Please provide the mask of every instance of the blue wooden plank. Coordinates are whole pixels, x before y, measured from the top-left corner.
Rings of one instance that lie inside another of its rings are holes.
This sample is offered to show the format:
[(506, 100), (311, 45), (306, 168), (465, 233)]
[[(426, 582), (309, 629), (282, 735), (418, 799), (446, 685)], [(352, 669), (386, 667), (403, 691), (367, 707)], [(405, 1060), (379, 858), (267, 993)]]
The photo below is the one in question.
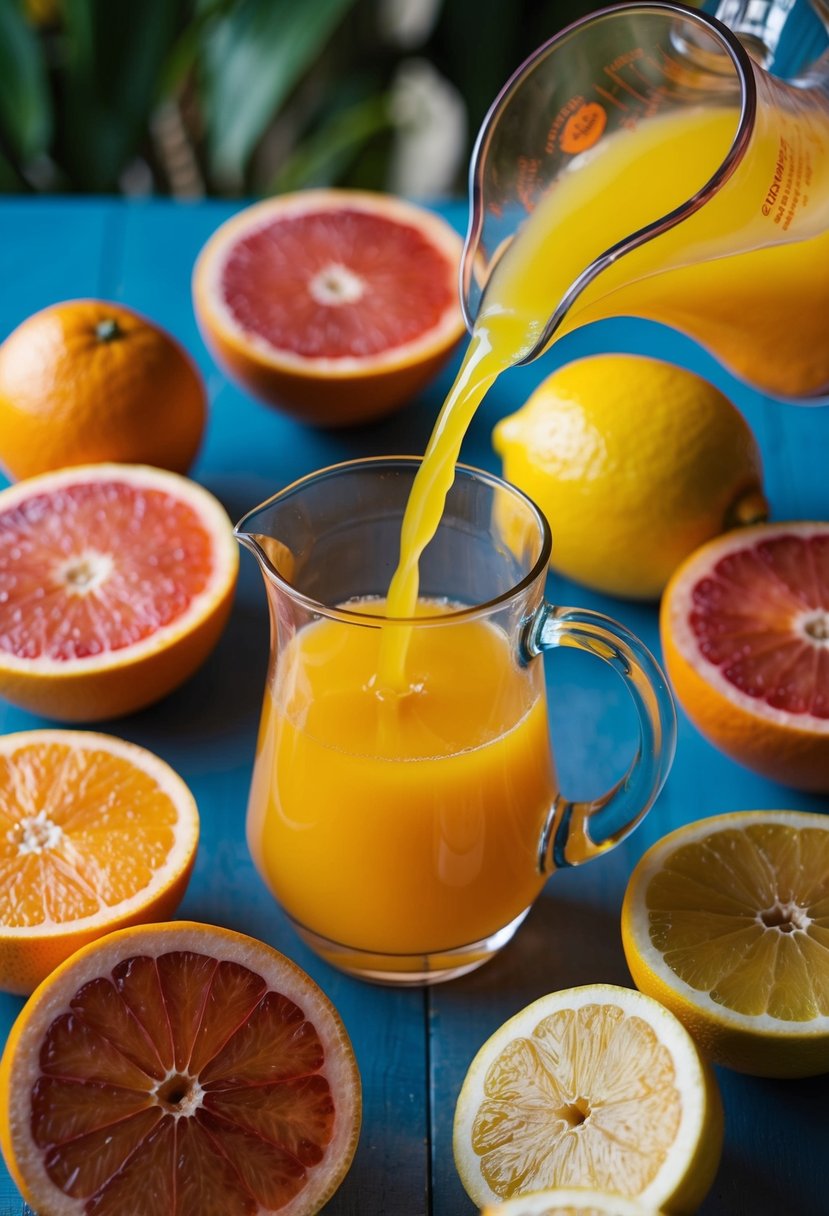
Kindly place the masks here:
[[(253, 870), (244, 839), (245, 808), (268, 654), (268, 617), (264, 591), (255, 564), (245, 553), (232, 618), (214, 656), (188, 684), (151, 710), (100, 727), (154, 750), (176, 768), (190, 785), (200, 808), (202, 833), (195, 873), (178, 915), (223, 925), (256, 936), (288, 954), (313, 975), (339, 1009), (353, 1041), (364, 1085), (363, 1130), (353, 1170), (328, 1208), (333, 1216), (380, 1211), (426, 1212), (427, 1192), (425, 1029), (422, 993), (410, 991), (393, 992), (360, 984), (327, 968), (301, 944)], [(74, 294), (100, 293), (134, 307), (170, 330), (194, 354), (208, 381), (212, 413), (207, 438), (194, 474), (220, 497), (234, 519), (302, 472), (339, 458), (336, 436), (308, 431), (233, 389), (216, 370), (199, 337), (190, 302), (190, 272), (200, 245), (231, 208), (216, 205), (194, 208), (150, 203), (132, 209), (114, 204), (102, 212), (117, 217), (108, 230), (113, 240), (95, 252), (91, 237), (102, 232), (97, 205), (78, 209), (98, 274)], [(0, 731), (43, 725), (41, 720), (0, 705)], [(21, 1001), (0, 996), (2, 1038)], [(52, 205), (54, 231), (60, 226), (61, 204)], [(51, 283), (48, 259), (44, 259), (41, 275)], [(17, 1193), (3, 1174), (10, 1198)]]
[[(108, 203), (66, 200), (58, 204), (48, 200), (5, 200), (0, 207), (0, 281), (4, 286), (0, 299), (0, 340), (31, 313), (60, 300), (101, 294), (106, 284), (105, 268), (116, 230), (115, 209)], [(19, 1194), (0, 1159), (0, 1214), (18, 1216), (22, 1207)], [(0, 729), (3, 733), (42, 724), (41, 720), (18, 712), (0, 702)], [(4, 1043), (12, 1023), (23, 1003), (21, 999), (0, 993), (0, 1042)]]
[[(505, 953), (479, 972), (430, 992), (430, 1061), (433, 1143), (433, 1216), (471, 1216), (475, 1210), (458, 1181), (451, 1150), (451, 1129), (455, 1102), (468, 1064), (488, 1035), (527, 1003), (552, 990), (592, 982), (631, 984), (621, 947), (619, 914), (626, 881), (639, 856), (663, 834), (696, 818), (734, 809), (777, 808), (829, 811), (829, 799), (783, 788), (752, 774), (713, 749), (680, 712), (677, 757), (665, 791), (636, 833), (614, 852), (588, 866), (556, 875)], [(659, 327), (624, 320), (607, 322), (568, 336), (533, 367), (507, 372), (489, 394), (468, 434), (463, 455), (469, 462), (501, 472), (489, 439), (496, 420), (518, 408), (542, 377), (569, 360), (605, 350), (656, 355), (702, 374), (727, 393), (744, 413), (760, 444), (774, 518), (827, 517), (826, 452), (829, 420), (825, 410), (774, 403), (733, 379), (685, 338)], [(722, 1167), (701, 1213), (710, 1216), (752, 1212), (756, 1216), (775, 1216), (783, 1210), (814, 1216), (827, 1211), (823, 1182), (804, 1163), (817, 1160), (829, 1128), (824, 1089), (820, 1082), (768, 1082), (718, 1070), (727, 1116), (727, 1135)], [(634, 737), (634, 722), (625, 693), (614, 676), (585, 655), (560, 652), (546, 659), (552, 733), (563, 787), (570, 797), (591, 797), (620, 777)], [(617, 617), (642, 638), (655, 654), (660, 655), (656, 607), (611, 599), (553, 575), (548, 580), (547, 596), (556, 603), (581, 605)]]
[[(191, 784), (201, 807), (204, 827), (200, 859), (180, 914), (227, 924), (272, 942), (313, 973), (344, 1014), (366, 1080), (366, 1123), (354, 1170), (327, 1211), (338, 1213), (462, 1216), (473, 1211), (457, 1181), (451, 1154), (451, 1117), (464, 1070), (478, 1045), (504, 1018), (545, 990), (595, 980), (628, 983), (618, 932), (618, 910), (626, 878), (642, 851), (664, 832), (696, 816), (741, 807), (786, 806), (826, 810), (826, 800), (784, 790), (749, 774), (710, 748), (682, 716), (677, 763), (659, 803), (634, 837), (613, 854), (582, 870), (556, 876), (514, 942), (501, 957), (477, 974), (425, 994), (372, 988), (338, 976), (303, 948), (252, 871), (244, 841), (243, 815), (268, 645), (264, 598), (253, 562), (244, 560), (233, 618), (215, 656), (190, 683), (151, 711), (111, 724), (112, 731), (150, 747), (174, 764)], [(300, 473), (351, 456), (394, 451), (421, 451), (452, 373), (450, 367), (414, 405), (383, 423), (346, 433), (311, 432), (240, 393), (216, 370), (198, 335), (189, 300), (189, 275), (198, 247), (230, 209), (222, 203), (188, 207), (63, 201), (1, 204), (0, 277), (21, 287), (0, 297), (0, 334), (51, 300), (96, 293), (121, 299), (166, 325), (193, 353), (206, 376), (211, 402), (210, 429), (194, 473), (218, 494), (234, 517)], [(761, 439), (775, 515), (826, 514), (825, 473), (826, 413), (770, 404), (731, 380), (682, 338), (626, 321), (570, 336), (538, 366), (507, 374), (482, 407), (464, 447), (465, 460), (497, 470), (489, 435), (496, 419), (518, 406), (538, 379), (560, 362), (598, 349), (655, 351), (704, 373), (731, 392)], [(703, 1212), (708, 1216), (752, 1210), (758, 1216), (789, 1210), (807, 1216), (826, 1210), (816, 1170), (809, 1168), (828, 1132), (820, 1082), (764, 1083), (722, 1072), (729, 1130), (723, 1167)], [(623, 692), (586, 657), (561, 654), (549, 660), (552, 724), (564, 787), (577, 796), (587, 796), (618, 774), (633, 732)], [(612, 601), (558, 579), (549, 583), (552, 598), (611, 612), (657, 648), (655, 609)], [(20, 1213), (20, 1199), (5, 1173), (0, 1173), (0, 1212)], [(0, 707), (0, 730), (20, 729), (41, 720)], [(0, 1038), (22, 1002), (0, 996)], [(425, 1140), (431, 1134), (432, 1176), (429, 1188)], [(455, 206), (451, 218), (461, 228), (466, 209)]]

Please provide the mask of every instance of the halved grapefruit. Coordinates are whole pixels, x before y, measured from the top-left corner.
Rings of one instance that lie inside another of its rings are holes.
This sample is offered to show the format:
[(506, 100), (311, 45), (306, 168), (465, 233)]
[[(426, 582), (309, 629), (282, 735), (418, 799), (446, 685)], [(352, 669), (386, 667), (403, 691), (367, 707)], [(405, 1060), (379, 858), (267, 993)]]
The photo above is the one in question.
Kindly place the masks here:
[(309, 1216), (318, 1212), (343, 1179), (357, 1146), (361, 1106), (359, 1075), (350, 1042), (336, 1010), (310, 978), (284, 956), (252, 938), (208, 925), (180, 922), (118, 931), (77, 953), (40, 985), (15, 1022), (0, 1065), (0, 1144), (11, 1174), (29, 1204), (44, 1216)]
[(267, 200), (241, 211), (218, 229), (203, 248), (194, 271), (193, 290), (196, 315), (207, 344), (225, 371), (253, 394), (310, 423), (328, 426), (350, 425), (374, 419), (396, 408), (417, 393), (442, 367), (464, 330), (458, 297), (458, 271), (462, 244), (459, 236), (446, 222), (423, 208), (385, 194), (346, 190), (312, 190)]
[(0, 989), (26, 995), (74, 951), (116, 929), (172, 916), (184, 893), (195, 858), (199, 832), (199, 818), (194, 798), (180, 776), (152, 752), (116, 738), (91, 731), (37, 730), (0, 736)]
[(158, 700), (190, 676), (213, 649), (230, 611), (238, 566), (237, 547), (226, 511), (207, 490), (177, 474), (142, 466), (99, 464), (66, 469), (32, 478), (0, 492), (0, 695), (26, 709), (63, 721), (95, 721), (131, 712)]
[(661, 611), (661, 635), (666, 668), (678, 700), (695, 726), (716, 746), (737, 761), (774, 780), (805, 790), (829, 791), (829, 522), (789, 522), (765, 524), (729, 532), (700, 548), (679, 567), (665, 591)]

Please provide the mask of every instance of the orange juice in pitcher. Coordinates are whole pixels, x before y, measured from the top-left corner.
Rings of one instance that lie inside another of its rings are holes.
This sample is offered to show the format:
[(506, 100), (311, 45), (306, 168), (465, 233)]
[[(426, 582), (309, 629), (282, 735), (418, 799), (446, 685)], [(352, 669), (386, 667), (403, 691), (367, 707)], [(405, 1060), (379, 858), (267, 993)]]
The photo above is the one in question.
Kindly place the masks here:
[[(518, 667), (503, 628), (484, 619), (439, 624), (452, 605), (420, 600), (417, 614), (434, 618), (427, 627), (414, 628), (407, 663), (410, 686), (404, 695), (376, 695), (380, 630), (343, 627), (338, 621), (322, 619), (299, 631), (284, 650), (262, 721), (256, 779), (264, 783), (248, 828), (253, 857), (280, 903), (306, 931), (366, 951), (392, 955), (436, 953), (487, 938), (525, 913), (544, 881), (536, 861), (542, 828), (557, 791), (549, 744), (543, 671)], [(384, 602), (356, 600), (345, 606), (356, 614), (383, 615)]]
[[(494, 476), (467, 468), (458, 469), (430, 547), (420, 566), (420, 592), (409, 619), (390, 619), (385, 593), (399, 550), (401, 521), (420, 462), (412, 458), (379, 458), (349, 462), (303, 478), (245, 516), (236, 534), (259, 559), (271, 609), (272, 649), (248, 811), (248, 843), (260, 874), (303, 938), (328, 961), (358, 976), (406, 985), (450, 978), (483, 963), (510, 939), (553, 870), (601, 854), (631, 830), (655, 799), (672, 760), (675, 732), (673, 706), (662, 674), (645, 648), (622, 626), (587, 610), (554, 610), (543, 597), (551, 537), (546, 522), (529, 499)], [(577, 647), (605, 659), (625, 680), (639, 718), (642, 741), (625, 780), (589, 804), (567, 801), (558, 788), (549, 734), (542, 652), (559, 644)], [(383, 672), (383, 651), (404, 652), (402, 682), (389, 684)]]

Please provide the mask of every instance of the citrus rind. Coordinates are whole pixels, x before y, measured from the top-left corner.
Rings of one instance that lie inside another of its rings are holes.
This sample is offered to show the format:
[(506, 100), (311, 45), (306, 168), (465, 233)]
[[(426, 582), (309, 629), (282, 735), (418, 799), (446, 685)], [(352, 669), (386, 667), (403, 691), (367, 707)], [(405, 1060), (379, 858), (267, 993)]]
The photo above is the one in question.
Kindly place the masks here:
[[(200, 253), (193, 272), (193, 297), (197, 320), (207, 344), (220, 365), (254, 395), (313, 425), (333, 426), (357, 424), (388, 413), (416, 393), (438, 372), (466, 329), (459, 304), (455, 302), (457, 273), (463, 240), (443, 219), (414, 203), (382, 193), (347, 189), (315, 189), (284, 195), (252, 205), (226, 221), (211, 236)], [(453, 302), (436, 325), (415, 338), (364, 357), (302, 357), (243, 330), (224, 302), (221, 287), (222, 271), (235, 242), (273, 220), (345, 207), (416, 228), (447, 260), (447, 278), (452, 284)]]
[[(279, 1209), (278, 1216), (314, 1216), (339, 1186), (350, 1166), (357, 1145), (362, 1107), (359, 1075), (350, 1040), (333, 1005), (312, 980), (295, 963), (260, 941), (216, 926), (183, 921), (119, 930), (77, 952), (42, 983), (30, 998), (13, 1027), (0, 1063), (0, 1145), (11, 1175), (31, 1207), (50, 1216), (83, 1216), (86, 1201), (69, 1197), (51, 1181), (31, 1132), (29, 1096), (39, 1075), (39, 1045), (52, 1022), (69, 1008), (70, 1001), (85, 983), (111, 972), (119, 963), (139, 954), (152, 959), (171, 951), (190, 951), (241, 965), (261, 976), (270, 988), (289, 998), (313, 1025), (325, 1049), (325, 1075), (338, 1102), (334, 1136), (326, 1149), (325, 1159), (310, 1176), (306, 1188)], [(258, 1216), (270, 1216), (266, 1209), (260, 1207)]]
[[(793, 1077), (814, 1075), (829, 1071), (829, 1014), (806, 1020), (785, 1020), (766, 1013), (746, 1015), (713, 999), (709, 992), (693, 988), (666, 963), (662, 953), (652, 942), (647, 897), (650, 880), (662, 872), (668, 859), (679, 849), (722, 832), (741, 831), (750, 826), (785, 825), (795, 830), (829, 831), (829, 820), (819, 813), (765, 810), (732, 812), (697, 821), (668, 834), (645, 853), (631, 875), (622, 906), (622, 940), (629, 969), (637, 987), (670, 1009), (687, 1029), (707, 1057), (736, 1070), (769, 1077)], [(819, 989), (829, 983), (829, 951), (825, 979), (813, 974), (812, 981)]]
[(503, 1204), (484, 1209), (482, 1216), (660, 1216), (654, 1209), (641, 1206), (638, 1202), (608, 1193), (579, 1188), (566, 1188), (533, 1193), (507, 1201)]
[(660, 613), (660, 634), (666, 671), (680, 705), (701, 734), (729, 757), (768, 778), (801, 789), (829, 793), (829, 719), (806, 712), (794, 714), (748, 695), (729, 681), (701, 652), (689, 622), (693, 588), (723, 558), (751, 547), (763, 540), (789, 535), (806, 539), (829, 534), (829, 524), (800, 521), (757, 525), (736, 530), (708, 542), (686, 559), (674, 573), (663, 595)]
[(200, 485), (177, 474), (147, 466), (116, 464), (96, 464), (71, 467), (33, 477), (0, 491), (0, 513), (13, 510), (30, 499), (76, 485), (111, 482), (168, 494), (191, 507), (210, 538), (212, 567), (206, 583), (177, 618), (130, 646), (77, 659), (27, 658), (0, 649), (0, 695), (22, 708), (63, 721), (91, 722), (131, 713), (161, 698), (195, 672), (215, 646), (230, 613), (238, 570), (238, 549), (228, 515), (215, 497)]
[[(578, 1012), (592, 1006), (621, 1013), (622, 1020), (640, 1019), (652, 1033), (660, 1049), (664, 1048), (672, 1060), (680, 1111), (674, 1138), (646, 1186), (637, 1194), (627, 1196), (646, 1207), (664, 1207), (677, 1214), (694, 1212), (712, 1183), (719, 1161), (723, 1137), (722, 1108), (713, 1075), (684, 1027), (666, 1008), (635, 990), (604, 984), (595, 984), (549, 994), (537, 1000), (507, 1021), (486, 1041), (472, 1061), (460, 1091), (454, 1120), (453, 1151), (460, 1178), (471, 1199), (484, 1209), (520, 1195), (521, 1183), (498, 1195), (484, 1176), (481, 1160), (473, 1144), (473, 1126), (487, 1095), (488, 1076), (502, 1055), (515, 1041), (532, 1040), (546, 1020), (560, 1012)], [(622, 1189), (624, 1146), (618, 1146), (620, 1160), (614, 1163), (614, 1182)], [(584, 1187), (596, 1186), (596, 1179), (577, 1179)], [(538, 1191), (538, 1183), (529, 1182), (526, 1191)], [(584, 1094), (588, 1102), (598, 1095)], [(567, 1186), (577, 1182), (570, 1177)], [(555, 1120), (550, 1110), (550, 1125)]]
[(93, 914), (59, 921), (48, 919), (39, 924), (17, 925), (0, 924), (0, 989), (26, 995), (59, 964), (80, 947), (122, 927), (172, 915), (182, 897), (195, 861), (199, 835), (199, 817), (196, 803), (186, 783), (165, 761), (146, 749), (112, 736), (95, 732), (43, 729), (13, 733), (0, 737), (0, 760), (24, 749), (62, 745), (72, 750), (109, 754), (125, 761), (150, 778), (175, 808), (177, 815), (172, 846), (145, 886), (137, 890), (129, 897), (108, 905), (101, 899), (101, 909)]

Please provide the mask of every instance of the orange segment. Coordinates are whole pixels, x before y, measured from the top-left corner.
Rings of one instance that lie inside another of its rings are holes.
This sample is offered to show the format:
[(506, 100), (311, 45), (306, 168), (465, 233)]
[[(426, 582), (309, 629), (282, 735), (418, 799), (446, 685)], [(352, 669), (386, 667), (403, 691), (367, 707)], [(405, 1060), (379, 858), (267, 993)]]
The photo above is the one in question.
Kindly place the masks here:
[(78, 952), (43, 983), (20, 1014), (0, 1064), (0, 1142), (10, 1170), (30, 1203), (44, 1212), (90, 1216), (233, 1216), (308, 1216), (319, 1211), (347, 1171), (356, 1145), (360, 1114), (360, 1078), (340, 1017), (313, 982), (291, 962), (260, 942), (211, 926), (182, 923), (144, 926), (115, 933)]
[(315, 425), (350, 425), (383, 415), (407, 401), (437, 373), (464, 331), (457, 289), (461, 238), (441, 219), (421, 207), (389, 195), (352, 190), (312, 190), (267, 200), (244, 210), (221, 226), (203, 248), (194, 271), (193, 292), (196, 314), (208, 345), (225, 371), (255, 395)]
[(32, 711), (63, 720), (90, 721), (131, 712), (168, 693), (196, 669), (214, 646), (230, 609), (239, 559), (228, 516), (211, 494), (186, 478), (142, 466), (101, 464), (48, 473), (0, 491), (0, 695)]
[[(150, 752), (114, 738), (96, 733), (43, 730), (0, 737), (0, 988), (25, 993), (77, 947), (121, 925), (171, 914), (182, 896), (194, 860), (198, 836), (198, 814), (190, 791), (172, 769)], [(133, 1044), (129, 1054), (143, 1065), (147, 1044), (142, 1046), (140, 1021), (125, 1009), (120, 1031)], [(91, 1008), (100, 993), (91, 990), (83, 996)]]

